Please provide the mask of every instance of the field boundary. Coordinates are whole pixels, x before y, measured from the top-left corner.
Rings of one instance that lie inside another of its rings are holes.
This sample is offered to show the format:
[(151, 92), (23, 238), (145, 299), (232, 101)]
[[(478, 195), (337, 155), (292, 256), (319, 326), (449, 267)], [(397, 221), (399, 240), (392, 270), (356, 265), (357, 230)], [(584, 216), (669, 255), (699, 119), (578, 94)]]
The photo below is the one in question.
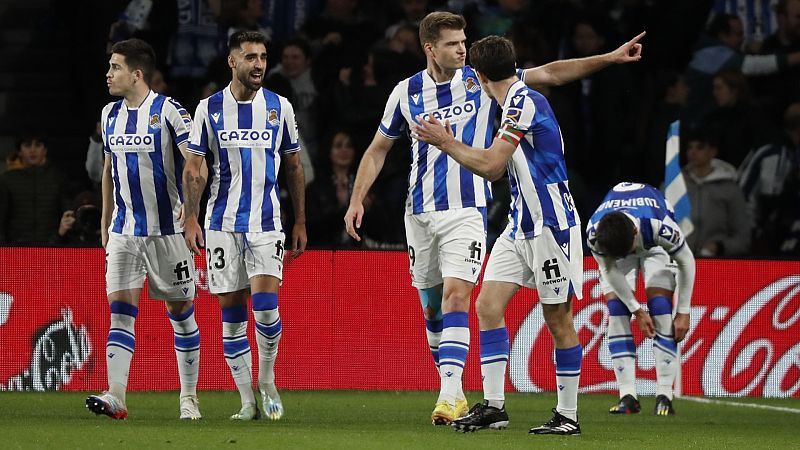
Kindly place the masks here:
[(739, 407), (746, 407), (758, 409), (763, 409), (777, 411), (800, 414), (800, 409), (794, 408), (759, 404), (755, 403), (747, 403), (731, 401), (711, 399), (700, 397), (684, 396), (679, 399), (707, 404), (715, 404)]

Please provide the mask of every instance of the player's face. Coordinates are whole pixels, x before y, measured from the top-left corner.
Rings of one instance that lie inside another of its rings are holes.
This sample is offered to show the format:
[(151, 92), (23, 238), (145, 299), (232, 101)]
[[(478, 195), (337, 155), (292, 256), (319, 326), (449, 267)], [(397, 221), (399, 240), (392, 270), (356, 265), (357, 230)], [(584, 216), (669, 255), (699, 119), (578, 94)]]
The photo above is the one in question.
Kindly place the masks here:
[(109, 60), (109, 68), (106, 74), (107, 84), (110, 94), (114, 96), (124, 96), (134, 89), (134, 85), (137, 79), (141, 78), (141, 71), (137, 70), (131, 70), (125, 61), (125, 56), (114, 53)]
[(244, 42), (241, 46), (241, 50), (236, 50), (230, 55), (229, 64), (233, 71), (233, 77), (251, 91), (256, 91), (261, 88), (262, 83), (267, 61), (266, 47), (262, 43), (248, 42)]
[(442, 29), (439, 34), (439, 38), (434, 45), (426, 44), (426, 50), (430, 52), (435, 62), (444, 70), (455, 70), (464, 67), (466, 58), (466, 38), (464, 30)]

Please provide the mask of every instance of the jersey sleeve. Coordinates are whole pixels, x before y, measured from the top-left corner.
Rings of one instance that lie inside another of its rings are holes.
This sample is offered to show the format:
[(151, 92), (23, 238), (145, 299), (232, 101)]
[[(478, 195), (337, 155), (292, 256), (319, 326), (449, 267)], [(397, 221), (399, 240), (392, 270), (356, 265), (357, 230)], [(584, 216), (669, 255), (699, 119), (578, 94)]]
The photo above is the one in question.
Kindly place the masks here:
[(400, 85), (397, 85), (392, 92), (387, 101), (384, 112), (383, 117), (379, 126), (379, 132), (389, 139), (397, 139), (401, 136), (401, 132), (404, 121), (400, 107), (401, 90)]
[(172, 98), (168, 98), (164, 106), (164, 119), (172, 135), (175, 145), (179, 146), (189, 141), (189, 138), (192, 126), (192, 122), (191, 117), (184, 107)]
[(503, 113), (501, 121), (500, 128), (497, 133), (496, 138), (502, 139), (510, 143), (516, 147), (524, 136), (532, 126), (533, 121), (535, 114), (535, 106), (533, 101), (530, 97), (523, 94), (519, 94), (512, 97), (508, 106)]
[(189, 137), (188, 151), (192, 153), (204, 156), (209, 150), (209, 141), (210, 125), (208, 121), (208, 100), (205, 99), (201, 101), (196, 110)]
[(101, 113), (100, 124), (101, 132), (101, 136), (103, 144), (103, 150), (104, 154), (110, 154), (111, 152), (107, 134), (107, 129), (109, 125), (108, 121), (108, 117), (111, 109), (111, 104), (107, 104), (103, 109)]
[(658, 232), (653, 235), (653, 243), (661, 247), (671, 255), (676, 253), (685, 246), (685, 239), (677, 223), (669, 217), (665, 217), (662, 221), (651, 220), (652, 223), (658, 227)]
[(281, 107), (283, 112), (284, 118), (281, 131), (282, 134), (280, 150), (282, 154), (298, 152), (300, 149), (299, 136), (299, 132), (293, 107), (289, 101), (281, 98)]
[(586, 242), (587, 246), (593, 255), (603, 256), (603, 253), (598, 249), (597, 245), (596, 228), (596, 224), (590, 221), (586, 229), (586, 235), (587, 237)]

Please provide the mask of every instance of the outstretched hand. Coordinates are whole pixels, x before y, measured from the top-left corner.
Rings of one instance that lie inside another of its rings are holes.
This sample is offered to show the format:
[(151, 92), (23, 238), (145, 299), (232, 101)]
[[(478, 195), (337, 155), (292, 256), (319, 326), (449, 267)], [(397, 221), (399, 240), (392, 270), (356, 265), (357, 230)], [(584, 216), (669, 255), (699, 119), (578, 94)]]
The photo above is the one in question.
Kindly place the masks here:
[(436, 119), (433, 115), (429, 115), (427, 118), (417, 117), (418, 123), (411, 126), (411, 133), (414, 138), (425, 142), (441, 149), (448, 142), (455, 139), (452, 128), (449, 121), (443, 124)]
[(639, 61), (641, 58), (642, 50), (643, 46), (638, 42), (645, 36), (646, 32), (643, 32), (632, 39), (623, 44), (615, 50), (611, 52), (612, 57), (614, 62), (618, 64)]

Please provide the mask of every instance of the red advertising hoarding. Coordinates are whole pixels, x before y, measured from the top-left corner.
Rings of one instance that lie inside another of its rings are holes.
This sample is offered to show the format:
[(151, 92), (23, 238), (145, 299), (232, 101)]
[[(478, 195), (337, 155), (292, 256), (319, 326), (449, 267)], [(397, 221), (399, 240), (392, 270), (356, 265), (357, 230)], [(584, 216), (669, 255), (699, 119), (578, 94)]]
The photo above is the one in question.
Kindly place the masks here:
[[(410, 285), (407, 257), (403, 252), (312, 251), (287, 264), (279, 302), (284, 327), (277, 367), (277, 385), (284, 389), (372, 389), (413, 390), (438, 388), (438, 379), (425, 340), (424, 323), (416, 292)], [(682, 391), (689, 395), (800, 397), (800, 262), (699, 260), (689, 336), (682, 344)], [(106, 385), (104, 348), (110, 318), (104, 290), (104, 255), (101, 249), (1, 248), (0, 253), (0, 390), (103, 390)], [(528, 392), (554, 390), (553, 345), (534, 292), (524, 289), (511, 301), (506, 319), (512, 341), (507, 389)], [(136, 325), (136, 349), (130, 374), (130, 390), (171, 390), (179, 388), (172, 331), (162, 303), (143, 297)], [(580, 385), (583, 392), (610, 392), (616, 387), (605, 335), (608, 314), (599, 291), (597, 267), (589, 257), (585, 262), (584, 299), (574, 303), (575, 325), (585, 350)], [(219, 306), (207, 290), (203, 260), (198, 257), (196, 314), (201, 334), (200, 389), (235, 389), (222, 353)], [(655, 392), (655, 373), (651, 342), (636, 332), (639, 391), (644, 394)], [(465, 371), (465, 389), (481, 390), (477, 318), (471, 312), (472, 347)]]

